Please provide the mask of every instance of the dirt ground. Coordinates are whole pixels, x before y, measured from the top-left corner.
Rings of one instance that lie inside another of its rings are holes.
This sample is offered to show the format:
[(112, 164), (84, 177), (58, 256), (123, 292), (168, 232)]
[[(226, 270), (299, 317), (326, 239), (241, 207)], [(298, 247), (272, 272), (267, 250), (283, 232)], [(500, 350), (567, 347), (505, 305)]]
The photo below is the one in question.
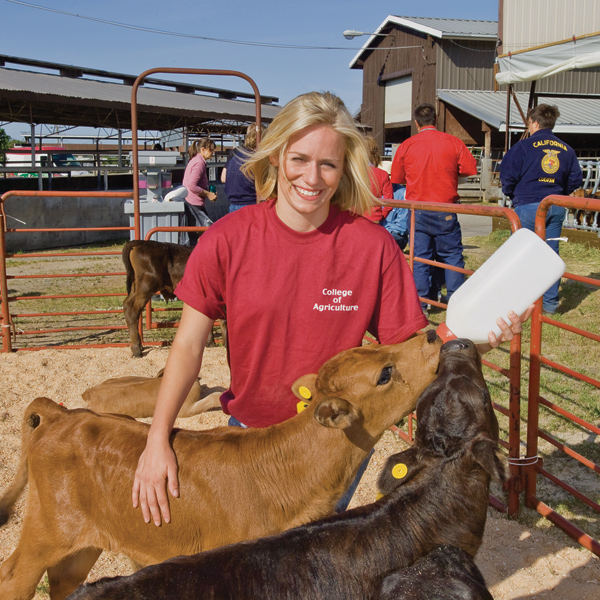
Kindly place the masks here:
[[(71, 408), (84, 406), (81, 394), (84, 390), (110, 377), (129, 375), (154, 376), (166, 361), (169, 349), (152, 349), (141, 359), (133, 359), (127, 348), (105, 349), (24, 351), (10, 354), (0, 354), (0, 494), (4, 491), (14, 476), (20, 451), (20, 421), (25, 408), (35, 397), (46, 396)], [(558, 533), (531, 529), (490, 509), (483, 545), (476, 559), (496, 600), (517, 600), (528, 599), (561, 600), (568, 598), (591, 600), (599, 597), (600, 561), (569, 538)], [(377, 445), (375, 453), (351, 506), (367, 503), (376, 499), (375, 480), (386, 456), (402, 449), (404, 444), (388, 431)], [(208, 386), (227, 385), (229, 375), (223, 348), (207, 349), (202, 370), (202, 383)], [(0, 530), (0, 562), (7, 558), (18, 542), (24, 503), (21, 498), (17, 512), (6, 526)], [(125, 557), (105, 552), (94, 567), (89, 579), (131, 572)], [(194, 429), (209, 428), (226, 423), (223, 413), (218, 411), (178, 421), (178, 426)], [(44, 586), (40, 586), (35, 600), (47, 599)]]

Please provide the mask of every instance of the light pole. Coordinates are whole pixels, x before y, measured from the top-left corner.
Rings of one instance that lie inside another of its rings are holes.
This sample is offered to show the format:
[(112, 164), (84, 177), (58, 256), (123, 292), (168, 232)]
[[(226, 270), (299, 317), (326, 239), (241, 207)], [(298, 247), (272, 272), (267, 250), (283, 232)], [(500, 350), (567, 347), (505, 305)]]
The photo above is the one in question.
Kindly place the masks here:
[(390, 34), (388, 34), (363, 32), (355, 30), (344, 30), (343, 35), (346, 39), (351, 40), (355, 38), (356, 37), (365, 35), (374, 36), (372, 35), (381, 36), (386, 36)]

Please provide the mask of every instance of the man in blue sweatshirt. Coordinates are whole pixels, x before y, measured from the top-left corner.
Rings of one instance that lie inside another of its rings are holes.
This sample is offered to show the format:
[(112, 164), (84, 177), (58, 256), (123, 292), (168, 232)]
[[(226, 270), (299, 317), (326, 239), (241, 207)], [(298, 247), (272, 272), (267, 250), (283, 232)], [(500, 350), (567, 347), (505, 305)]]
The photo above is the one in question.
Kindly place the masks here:
[[(507, 152), (500, 165), (500, 176), (503, 193), (510, 198), (523, 227), (534, 231), (536, 212), (540, 202), (548, 195), (568, 195), (582, 185), (582, 172), (575, 153), (573, 149), (553, 134), (552, 130), (560, 113), (556, 106), (541, 103), (530, 112), (528, 120), (528, 129), (530, 136), (520, 141)], [(546, 240), (555, 252), (559, 254), (559, 239), (567, 208), (552, 205), (547, 214), (546, 221)], [(559, 302), (559, 289), (560, 279), (543, 296), (543, 310), (550, 314), (555, 313)]]

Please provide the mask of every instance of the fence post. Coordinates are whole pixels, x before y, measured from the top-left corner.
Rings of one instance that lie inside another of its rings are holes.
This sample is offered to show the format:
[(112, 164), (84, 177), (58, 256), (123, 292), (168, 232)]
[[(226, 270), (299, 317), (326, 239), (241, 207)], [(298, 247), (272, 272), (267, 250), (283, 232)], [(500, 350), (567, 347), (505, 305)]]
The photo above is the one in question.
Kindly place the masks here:
[(4, 211), (4, 204), (5, 196), (0, 197), (0, 295), (2, 319), (0, 320), (1, 324), (1, 332), (3, 352), (12, 352), (11, 338), (10, 315), (8, 299), (8, 292), (6, 270), (6, 219)]

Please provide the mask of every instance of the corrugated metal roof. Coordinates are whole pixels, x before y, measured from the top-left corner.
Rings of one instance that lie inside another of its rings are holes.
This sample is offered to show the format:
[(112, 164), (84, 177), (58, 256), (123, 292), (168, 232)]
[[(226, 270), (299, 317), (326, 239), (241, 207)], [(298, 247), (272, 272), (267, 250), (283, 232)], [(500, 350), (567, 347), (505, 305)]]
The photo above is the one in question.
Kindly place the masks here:
[[(410, 17), (389, 15), (373, 33), (378, 34), (385, 28), (391, 25), (402, 26), (441, 39), (463, 39), (486, 40), (497, 40), (497, 21), (485, 21), (415, 17)], [(374, 40), (379, 38), (375, 35), (371, 35), (361, 49), (350, 62), (349, 67), (353, 69), (360, 59), (364, 52), (368, 50)]]
[[(30, 107), (34, 122), (57, 124), (123, 128), (131, 128), (131, 85), (115, 83), (4, 68), (0, 68), (0, 120), (30, 122)], [(192, 125), (212, 120), (252, 121), (255, 115), (254, 102), (226, 99), (193, 93), (185, 93), (142, 86), (137, 93), (139, 129), (171, 130), (184, 124)], [(281, 108), (270, 105), (261, 105), (262, 120), (270, 122)]]
[[(470, 91), (438, 90), (439, 99), (483, 121), (500, 131), (506, 131), (506, 117), (507, 95), (506, 91), (495, 92), (491, 91)], [(553, 130), (558, 133), (600, 133), (600, 103), (597, 99), (579, 98), (548, 98), (539, 100), (540, 103), (544, 102), (558, 106), (560, 116)], [(523, 128), (523, 123), (516, 104), (511, 100), (511, 128)], [(529, 92), (517, 92), (516, 96), (523, 111), (527, 109)]]
[(412, 28), (419, 30), (424, 30), (435, 37), (444, 38), (466, 38), (489, 39), (496, 39), (498, 26), (497, 21), (490, 21), (470, 20), (417, 17), (393, 16), (389, 15), (387, 19), (388, 22), (394, 22)]

